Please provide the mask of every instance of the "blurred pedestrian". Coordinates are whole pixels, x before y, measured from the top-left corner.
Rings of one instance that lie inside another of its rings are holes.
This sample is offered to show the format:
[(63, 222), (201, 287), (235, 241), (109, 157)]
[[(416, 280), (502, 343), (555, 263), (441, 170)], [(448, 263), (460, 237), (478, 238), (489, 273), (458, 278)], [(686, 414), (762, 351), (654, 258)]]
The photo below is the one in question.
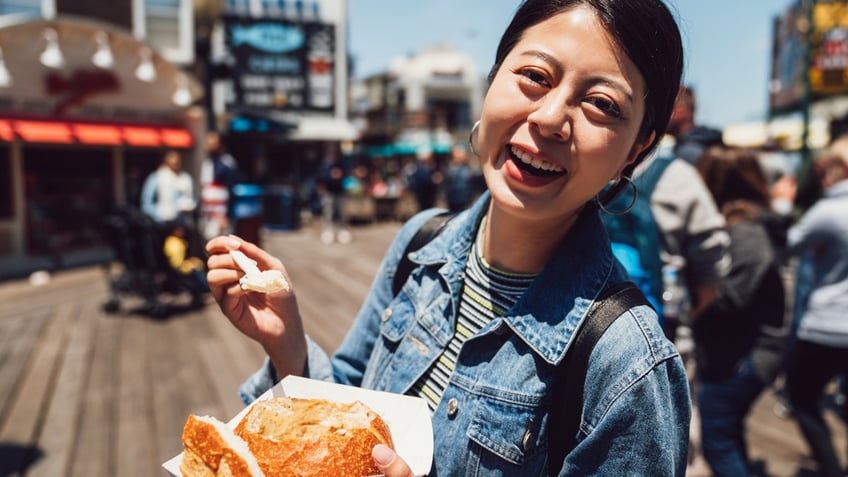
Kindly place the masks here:
[(203, 259), (191, 254), (187, 237), (187, 231), (184, 225), (178, 221), (168, 224), (168, 232), (163, 245), (163, 252), (173, 270), (181, 277), (180, 282), (191, 294), (191, 307), (198, 307), (203, 305), (203, 296), (210, 291), (206, 277), (206, 268)]
[(716, 145), (723, 145), (723, 139), (721, 130), (710, 127), (696, 124), (695, 118), (696, 110), (696, 97), (695, 92), (690, 86), (680, 86), (675, 106), (669, 126), (669, 132), (675, 139), (674, 152), (676, 157), (684, 159), (694, 166), (708, 147)]
[(637, 184), (642, 175), (665, 163), (665, 168), (651, 190), (640, 189), (640, 193), (650, 196), (650, 208), (660, 233), (659, 247), (663, 270), (674, 270), (687, 294), (679, 316), (667, 315), (663, 322), (666, 333), (672, 340), (677, 340), (677, 328), (692, 321), (716, 296), (719, 284), (730, 268), (729, 237), (725, 229), (725, 221), (702, 178), (694, 167), (684, 159), (676, 156), (660, 156), (660, 152), (643, 168), (637, 171)]
[(182, 158), (179, 152), (175, 150), (169, 150), (165, 152), (160, 166), (147, 177), (142, 188), (141, 197), (141, 203), (142, 211), (160, 224), (176, 221), (180, 222), (192, 233), (195, 229), (195, 215), (197, 203), (194, 193), (194, 189), (192, 177), (182, 169)]
[[(693, 386), (695, 380), (694, 343), (691, 337), (691, 324), (716, 296), (721, 282), (731, 267), (730, 238), (725, 228), (725, 221), (701, 176), (687, 158), (678, 155), (677, 139), (669, 133), (664, 137), (653, 158), (646, 161), (644, 166), (637, 170), (635, 180), (639, 185), (645, 176), (656, 172), (656, 168), (664, 167), (650, 190), (639, 188), (640, 194), (649, 196), (651, 214), (660, 235), (657, 245), (662, 263), (663, 284), (663, 331), (675, 343), (682, 356)], [(694, 460), (699, 453), (700, 427), (693, 424), (690, 439), (690, 460)], [(679, 127), (681, 99), (687, 95), (678, 93), (669, 127)]]
[[(628, 276), (615, 260), (597, 210), (619, 193), (635, 194), (629, 179), (636, 165), (649, 154), (665, 131), (683, 68), (681, 36), (673, 15), (660, 0), (525, 0), (518, 8), (499, 43), (480, 119), (471, 136), (472, 152), (480, 157), (489, 191), (449, 221), (439, 235), (411, 254), (404, 251), (422, 226), (444, 210), (430, 209), (408, 220), (389, 249), (355, 322), (335, 355), (329, 356), (306, 335), (293, 286), (287, 291), (262, 295), (239, 288), (240, 273), (228, 252), (237, 248), (266, 268), (286, 271), (282, 261), (251, 243), (224, 236), (209, 241), (209, 282), (223, 312), (239, 330), (261, 344), (269, 359), (240, 389), (247, 400), (255, 399), (282, 377), (293, 374), (423, 398), (431, 410), (434, 453), (432, 475), (565, 476), (681, 476), (685, 475), (690, 405), (686, 375), (675, 346), (664, 337), (655, 312), (632, 286), (636, 300), (589, 313), (605, 294), (627, 284)], [(586, 373), (582, 392), (558, 398), (555, 388), (570, 385), (563, 376), (578, 327), (597, 325), (600, 317), (614, 320), (577, 368)], [(372, 454), (385, 477), (412, 476), (403, 459), (386, 446), (376, 446)], [(574, 423), (557, 417), (574, 411)], [(408, 259), (411, 272), (397, 275)]]
[(695, 345), (702, 452), (714, 475), (725, 477), (748, 477), (751, 471), (746, 440), (745, 422), (751, 407), (763, 390), (773, 382), (781, 369), (786, 350), (788, 327), (784, 326), (785, 294), (776, 249), (783, 246), (784, 236), (771, 237), (768, 224), (774, 214), (770, 209), (771, 199), (768, 180), (755, 153), (750, 150), (712, 146), (700, 157), (697, 167), (726, 220), (730, 235), (732, 266), (727, 277), (720, 282), (716, 298), (694, 319), (693, 330)]
[[(840, 465), (828, 427), (823, 417), (820, 400), (827, 386), (839, 376), (848, 376), (848, 212), (848, 153), (837, 139), (827, 151), (815, 159), (824, 196), (813, 204), (788, 232), (786, 254), (806, 254), (810, 261), (811, 270), (809, 294), (797, 330), (793, 348), (787, 364), (786, 379), (789, 398), (795, 418), (819, 468), (820, 475), (827, 477), (843, 477), (848, 470)], [(847, 415), (848, 405), (843, 403), (843, 415)]]
[(474, 196), (472, 171), (469, 165), (467, 146), (460, 144), (456, 144), (451, 150), (450, 162), (445, 173), (444, 189), (446, 202), (449, 210), (453, 212), (458, 212), (468, 207), (471, 203)]
[(242, 174), (236, 160), (226, 149), (218, 132), (209, 130), (206, 137), (206, 157), (203, 162), (201, 170), (201, 188), (202, 208), (201, 215), (203, 222), (201, 226), (204, 237), (208, 239), (217, 235), (233, 232), (233, 208), (234, 200), (233, 187), (243, 181)]
[(347, 174), (341, 159), (332, 154), (325, 157), (318, 183), (318, 191), (320, 199), (322, 219), (322, 229), (320, 238), (323, 243), (330, 244), (337, 240), (341, 243), (349, 243), (353, 237), (347, 228), (347, 220), (344, 209), (345, 181)]
[(415, 197), (419, 210), (425, 210), (434, 207), (436, 203), (439, 187), (442, 181), (442, 176), (439, 170), (432, 150), (426, 147), (421, 147), (416, 154), (416, 161), (412, 170), (411, 176), (407, 178), (408, 187)]

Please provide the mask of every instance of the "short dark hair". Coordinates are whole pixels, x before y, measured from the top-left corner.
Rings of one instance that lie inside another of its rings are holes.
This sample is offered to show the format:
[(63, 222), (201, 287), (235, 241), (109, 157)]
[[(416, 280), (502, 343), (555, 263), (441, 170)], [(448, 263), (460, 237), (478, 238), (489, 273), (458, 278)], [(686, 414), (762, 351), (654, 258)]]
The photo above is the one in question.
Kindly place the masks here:
[(584, 4), (595, 10), (603, 24), (642, 74), (646, 84), (645, 115), (640, 126), (640, 139), (647, 139), (653, 131), (655, 135), (650, 144), (623, 173), (629, 177), (635, 168), (657, 145), (666, 131), (681, 81), (683, 69), (683, 49), (680, 32), (674, 17), (662, 0), (526, 0), (521, 3), (503, 34), (497, 49), (494, 64), (489, 74), (489, 82), (493, 80), (504, 59), (519, 41), (527, 29), (561, 12)]

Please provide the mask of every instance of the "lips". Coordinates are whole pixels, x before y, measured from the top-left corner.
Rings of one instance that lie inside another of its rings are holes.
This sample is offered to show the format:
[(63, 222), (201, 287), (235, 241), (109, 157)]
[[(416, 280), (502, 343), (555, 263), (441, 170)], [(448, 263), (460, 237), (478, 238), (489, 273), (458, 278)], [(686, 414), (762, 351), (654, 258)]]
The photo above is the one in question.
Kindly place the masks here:
[(548, 178), (560, 176), (566, 174), (566, 170), (558, 165), (543, 160), (530, 154), (525, 151), (512, 146), (507, 146), (507, 155), (520, 170), (526, 174), (538, 177), (544, 177)]

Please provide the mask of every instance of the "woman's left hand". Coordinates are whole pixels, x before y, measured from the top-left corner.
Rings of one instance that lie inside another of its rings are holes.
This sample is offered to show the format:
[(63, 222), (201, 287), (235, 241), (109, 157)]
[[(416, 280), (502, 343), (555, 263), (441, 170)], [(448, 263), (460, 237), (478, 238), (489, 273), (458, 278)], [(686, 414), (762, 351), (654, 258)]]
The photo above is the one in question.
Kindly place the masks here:
[(408, 464), (389, 447), (381, 444), (377, 444), (372, 451), (372, 456), (375, 462), (385, 477), (415, 477)]

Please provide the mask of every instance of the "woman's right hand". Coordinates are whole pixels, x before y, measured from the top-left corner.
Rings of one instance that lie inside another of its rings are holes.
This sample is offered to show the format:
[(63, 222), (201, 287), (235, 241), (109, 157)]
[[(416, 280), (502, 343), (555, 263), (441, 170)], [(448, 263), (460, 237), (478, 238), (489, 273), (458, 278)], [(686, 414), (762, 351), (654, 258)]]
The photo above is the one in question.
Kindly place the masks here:
[[(234, 235), (215, 237), (207, 243), (207, 280), (211, 291), (223, 313), (239, 331), (262, 345), (274, 365), (278, 377), (282, 378), (290, 374), (301, 375), (305, 366), (307, 351), (306, 341), (293, 287), (282, 262), (261, 248)], [(261, 293), (242, 289), (238, 281), (244, 274), (230, 254), (230, 250), (239, 250), (249, 258), (256, 261), (260, 270), (280, 270), (290, 285), (288, 289), (272, 293)]]

